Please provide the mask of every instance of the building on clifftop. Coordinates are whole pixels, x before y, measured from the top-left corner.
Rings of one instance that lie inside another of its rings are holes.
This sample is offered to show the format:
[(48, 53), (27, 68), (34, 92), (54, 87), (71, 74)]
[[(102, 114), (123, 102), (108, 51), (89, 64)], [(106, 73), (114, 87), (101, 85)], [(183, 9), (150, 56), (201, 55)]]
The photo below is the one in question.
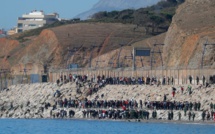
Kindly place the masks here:
[(51, 24), (57, 21), (59, 17), (59, 14), (55, 13), (50, 14), (46, 14), (42, 11), (39, 11), (35, 10), (27, 14), (23, 14), (21, 18), (20, 16), (18, 19), (17, 28), (17, 33), (23, 32), (24, 31), (33, 29), (41, 27), (47, 24)]

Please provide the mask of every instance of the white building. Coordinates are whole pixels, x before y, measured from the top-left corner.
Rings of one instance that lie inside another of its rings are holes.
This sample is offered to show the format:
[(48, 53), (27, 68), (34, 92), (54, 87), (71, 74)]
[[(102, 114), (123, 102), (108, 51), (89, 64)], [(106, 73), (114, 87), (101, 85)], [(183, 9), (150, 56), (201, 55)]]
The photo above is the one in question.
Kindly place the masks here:
[(37, 11), (35, 10), (27, 14), (21, 15), (23, 16), (18, 18), (17, 29), (17, 33), (18, 33), (28, 30), (38, 28), (44, 26), (46, 24), (51, 24), (58, 20), (59, 15), (57, 13), (47, 14), (46, 14), (42, 11)]

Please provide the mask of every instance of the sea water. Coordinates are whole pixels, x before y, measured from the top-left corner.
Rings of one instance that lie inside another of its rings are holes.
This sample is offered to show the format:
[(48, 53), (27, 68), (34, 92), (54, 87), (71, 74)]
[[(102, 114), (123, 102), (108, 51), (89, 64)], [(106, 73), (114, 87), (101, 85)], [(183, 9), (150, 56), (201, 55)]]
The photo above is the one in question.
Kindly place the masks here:
[(53, 120), (43, 119), (45, 120), (39, 119), (0, 119), (0, 134), (215, 134), (215, 124), (195, 124), (167, 123), (149, 123), (133, 122), (111, 121), (88, 120)]

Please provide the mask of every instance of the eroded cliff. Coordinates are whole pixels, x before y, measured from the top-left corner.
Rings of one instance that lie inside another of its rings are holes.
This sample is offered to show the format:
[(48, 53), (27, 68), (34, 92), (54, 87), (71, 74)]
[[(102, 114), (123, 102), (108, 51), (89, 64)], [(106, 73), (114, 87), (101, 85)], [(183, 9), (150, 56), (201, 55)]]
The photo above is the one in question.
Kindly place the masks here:
[[(204, 43), (211, 44), (215, 44), (215, 19), (214, 15), (215, 11), (215, 0), (203, 0), (205, 1), (197, 0), (188, 0), (178, 8), (176, 14), (173, 19), (172, 23), (167, 33), (165, 40), (165, 46), (163, 56), (165, 60), (165, 65), (168, 67), (194, 67), (196, 68), (201, 67), (203, 49)], [(204, 58), (204, 66), (211, 66), (215, 67), (215, 45), (206, 45), (206, 52)]]

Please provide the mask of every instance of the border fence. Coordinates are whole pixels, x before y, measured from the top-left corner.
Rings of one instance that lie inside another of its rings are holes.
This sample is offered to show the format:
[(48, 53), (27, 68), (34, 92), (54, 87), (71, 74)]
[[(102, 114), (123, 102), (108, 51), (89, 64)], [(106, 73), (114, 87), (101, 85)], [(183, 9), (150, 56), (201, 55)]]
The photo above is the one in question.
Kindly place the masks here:
[(90, 78), (97, 78), (98, 75), (104, 75), (107, 77), (145, 77), (149, 76), (150, 78), (155, 77), (161, 81), (164, 76), (167, 78), (168, 77), (173, 77), (174, 79), (174, 84), (176, 85), (185, 84), (189, 84), (189, 76), (193, 76), (193, 84), (197, 84), (196, 77), (198, 76), (200, 80), (199, 81), (201, 85), (202, 81), (202, 76), (204, 75), (206, 79), (206, 82), (210, 82), (210, 76), (215, 75), (215, 69), (208, 68), (200, 69), (187, 68), (173, 69), (154, 69), (136, 68), (136, 71), (131, 68), (98, 68), (100, 69), (93, 68), (89, 69), (85, 68), (78, 68), (76, 69), (71, 69), (73, 70), (65, 69), (56, 69), (48, 70), (50, 71), (46, 74), (30, 74), (25, 76), (23, 75), (14, 75), (9, 77), (5, 77), (1, 74), (0, 81), (0, 90), (7, 88), (12, 85), (23, 84), (39, 83), (46, 82), (56, 82), (60, 77), (61, 76), (69, 76), (69, 74), (76, 75), (86, 75)]
[(113, 68), (93, 69), (89, 69), (81, 68), (83, 69), (63, 70), (53, 70), (49, 72), (49, 81), (52, 82), (56, 82), (60, 77), (61, 75), (65, 76), (63, 75), (69, 76), (69, 74), (83, 75), (87, 75), (88, 77), (92, 77), (96, 78), (99, 75), (104, 75), (107, 77), (145, 77), (149, 76), (150, 78), (155, 77), (158, 79), (162, 80), (163, 77), (173, 77), (174, 79), (174, 83), (175, 85), (184, 84), (189, 84), (189, 76), (192, 76), (194, 84), (196, 84), (196, 78), (198, 75), (201, 84), (202, 80), (203, 75), (206, 79), (206, 82), (210, 82), (209, 81), (211, 75), (215, 75), (215, 69), (208, 68), (200, 69), (191, 69), (187, 68), (183, 69), (184, 68), (176, 69), (148, 69), (138, 68), (135, 70), (134, 70), (131, 68), (119, 68), (115, 69)]
[(12, 76), (8, 77), (2, 76), (0, 78), (0, 90), (6, 89), (10, 86), (12, 85), (23, 84), (31, 84), (36, 83), (40, 83), (44, 82), (42, 80), (42, 76), (44, 75), (38, 74), (32, 74), (24, 76), (22, 75), (14, 75), (11, 77)]

